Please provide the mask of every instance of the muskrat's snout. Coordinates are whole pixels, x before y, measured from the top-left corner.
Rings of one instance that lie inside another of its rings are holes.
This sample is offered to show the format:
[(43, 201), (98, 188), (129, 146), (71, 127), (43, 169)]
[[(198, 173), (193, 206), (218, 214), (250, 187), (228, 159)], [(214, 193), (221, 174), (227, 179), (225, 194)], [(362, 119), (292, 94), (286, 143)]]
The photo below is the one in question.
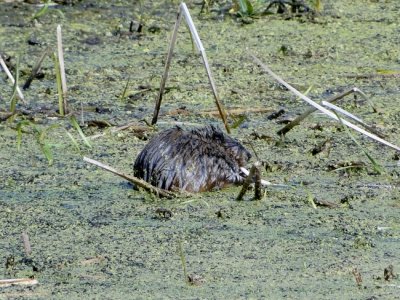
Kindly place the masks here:
[(230, 138), (232, 140), (228, 142), (227, 141), (226, 150), (232, 153), (239, 165), (239, 167), (241, 167), (245, 166), (252, 156), (250, 152), (238, 141)]
[(185, 190), (191, 192), (198, 192), (207, 191), (217, 188), (221, 188), (229, 184), (235, 184), (243, 182), (243, 178), (240, 172), (240, 167), (244, 167), (251, 157), (250, 152), (238, 141), (230, 137), (214, 126), (211, 125), (200, 128), (185, 130), (178, 126), (164, 131), (155, 136), (145, 147), (138, 156), (134, 164), (134, 174), (155, 186), (168, 190), (175, 189)]

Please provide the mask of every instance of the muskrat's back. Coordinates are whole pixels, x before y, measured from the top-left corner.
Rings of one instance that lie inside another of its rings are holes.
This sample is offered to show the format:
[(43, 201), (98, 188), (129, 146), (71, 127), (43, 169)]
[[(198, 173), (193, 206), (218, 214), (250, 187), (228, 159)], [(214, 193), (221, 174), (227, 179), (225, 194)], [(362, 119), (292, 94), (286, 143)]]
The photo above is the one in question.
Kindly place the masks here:
[(141, 178), (157, 187), (169, 190), (185, 190), (191, 192), (198, 192), (207, 191), (217, 188), (221, 188), (229, 184), (241, 183), (244, 180), (240, 173), (240, 167), (244, 166), (251, 156), (251, 155), (238, 141), (225, 134), (219, 129), (211, 125), (205, 127), (186, 130), (177, 126), (162, 132), (153, 138), (148, 143), (138, 156), (134, 164), (134, 172), (135, 176)]

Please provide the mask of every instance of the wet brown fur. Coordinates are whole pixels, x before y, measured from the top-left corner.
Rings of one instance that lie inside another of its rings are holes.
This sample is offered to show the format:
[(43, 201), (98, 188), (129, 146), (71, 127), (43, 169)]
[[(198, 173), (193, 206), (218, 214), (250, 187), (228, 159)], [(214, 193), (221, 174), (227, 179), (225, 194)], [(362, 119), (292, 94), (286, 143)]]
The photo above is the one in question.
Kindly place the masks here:
[(201, 192), (223, 187), (230, 184), (238, 184), (243, 182), (243, 178), (240, 173), (240, 167), (244, 166), (251, 157), (250, 153), (236, 140), (223, 133), (219, 128), (210, 125), (204, 127), (186, 130), (177, 126), (162, 132), (153, 138), (148, 143), (138, 156), (134, 164), (134, 175), (145, 180), (155, 186), (161, 188), (168, 190), (184, 190), (190, 192)]

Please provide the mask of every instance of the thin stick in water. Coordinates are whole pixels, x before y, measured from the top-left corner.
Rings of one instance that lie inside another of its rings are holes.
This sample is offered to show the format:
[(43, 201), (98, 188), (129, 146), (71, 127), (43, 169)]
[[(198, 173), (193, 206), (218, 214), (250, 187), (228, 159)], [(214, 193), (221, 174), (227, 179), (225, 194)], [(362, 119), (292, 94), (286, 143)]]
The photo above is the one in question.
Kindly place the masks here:
[[(3, 69), (8, 77), (12, 83), (13, 84), (15, 84), (15, 80), (8, 68), (5, 62), (1, 56), (0, 54), (0, 64)], [(18, 85), (16, 88), (19, 97), (22, 102), (26, 104), (25, 99), (23, 95), (21, 90), (20, 89)]]
[(65, 68), (63, 51), (62, 38), (61, 27), (59, 24), (57, 27), (57, 47), (58, 55), (59, 67), (60, 71), (62, 88), (63, 96), (63, 100), (64, 112), (66, 113), (68, 112), (67, 101), (67, 85), (66, 81)]
[(0, 282), (0, 287), (6, 287), (16, 285), (34, 285), (38, 284), (38, 281), (36, 279), (26, 278), (19, 278), (17, 279), (1, 279)]
[(371, 126), (367, 124), (362, 120), (349, 112), (333, 104), (326, 101), (322, 101), (321, 104), (331, 109), (332, 110), (336, 111), (352, 119), (357, 123), (376, 135), (382, 138), (386, 137), (381, 133)]
[(30, 242), (28, 234), (25, 232), (24, 231), (21, 235), (21, 237), (23, 244), (25, 253), (28, 257), (30, 255), (32, 251)]
[(84, 157), (83, 160), (87, 162), (95, 165), (103, 169), (121, 177), (142, 188), (148, 192), (156, 195), (160, 197), (169, 198), (174, 198), (177, 196), (175, 193), (162, 189), (155, 187), (143, 180), (133, 176), (129, 175), (128, 175), (117, 170), (112, 167), (90, 158)]

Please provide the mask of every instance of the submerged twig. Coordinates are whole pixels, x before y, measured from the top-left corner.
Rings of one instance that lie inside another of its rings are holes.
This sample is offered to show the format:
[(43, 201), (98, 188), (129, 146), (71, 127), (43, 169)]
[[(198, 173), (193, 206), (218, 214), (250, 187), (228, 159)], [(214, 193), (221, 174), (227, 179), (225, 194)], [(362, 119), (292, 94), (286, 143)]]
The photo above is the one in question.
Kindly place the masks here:
[(153, 186), (147, 182), (134, 176), (128, 175), (117, 170), (112, 167), (95, 160), (87, 157), (83, 157), (83, 160), (87, 162), (95, 165), (103, 169), (121, 177), (138, 186), (142, 188), (148, 192), (156, 195), (160, 197), (171, 198), (173, 198), (177, 196), (177, 194), (163, 189), (158, 188)]
[[(0, 64), (3, 69), (8, 77), (14, 86), (15, 83), (15, 80), (8, 68), (5, 62), (1, 56), (0, 54)], [(26, 103), (23, 95), (21, 90), (20, 89), (18, 85), (16, 86), (16, 90), (20, 99), (23, 103)]]
[(23, 244), (25, 253), (28, 257), (30, 255), (32, 251), (30, 242), (28, 234), (25, 232), (24, 231), (21, 235), (21, 237)]
[[(339, 119), (334, 113), (330, 111), (313, 101), (309, 98), (301, 93), (285, 81), (280, 77), (274, 73), (264, 64), (256, 57), (252, 54), (250, 54), (256, 63), (265, 71), (272, 76), (276, 80), (283, 85), (289, 90), (296, 95), (300, 97), (305, 101), (336, 121), (339, 121)], [(398, 151), (400, 151), (400, 147), (390, 143), (383, 139), (351, 123), (346, 120), (342, 120), (342, 123), (347, 126), (377, 141)]]
[(170, 42), (167, 55), (164, 72), (160, 85), (160, 89), (156, 99), (156, 104), (155, 109), (153, 115), (152, 124), (156, 124), (161, 104), (163, 94), (165, 86), (172, 57), (173, 50), (176, 42), (178, 30), (180, 24), (182, 20), (182, 16), (184, 16), (187, 24), (196, 46), (201, 55), (204, 66), (205, 66), (210, 85), (212, 90), (216, 105), (227, 132), (230, 133), (230, 130), (227, 121), (227, 115), (225, 110), (223, 106), (220, 101), (215, 84), (204, 48), (190, 14), (186, 4), (182, 2), (179, 7), (176, 23), (175, 22), (173, 33)]
[(151, 127), (143, 126), (139, 124), (136, 122), (132, 122), (118, 127), (114, 127), (109, 130), (109, 131), (101, 133), (94, 135), (88, 137), (88, 139), (95, 139), (106, 135), (109, 133), (114, 133), (120, 131), (125, 130), (132, 127), (136, 127), (137, 130), (141, 130), (144, 131), (148, 129), (152, 129)]

